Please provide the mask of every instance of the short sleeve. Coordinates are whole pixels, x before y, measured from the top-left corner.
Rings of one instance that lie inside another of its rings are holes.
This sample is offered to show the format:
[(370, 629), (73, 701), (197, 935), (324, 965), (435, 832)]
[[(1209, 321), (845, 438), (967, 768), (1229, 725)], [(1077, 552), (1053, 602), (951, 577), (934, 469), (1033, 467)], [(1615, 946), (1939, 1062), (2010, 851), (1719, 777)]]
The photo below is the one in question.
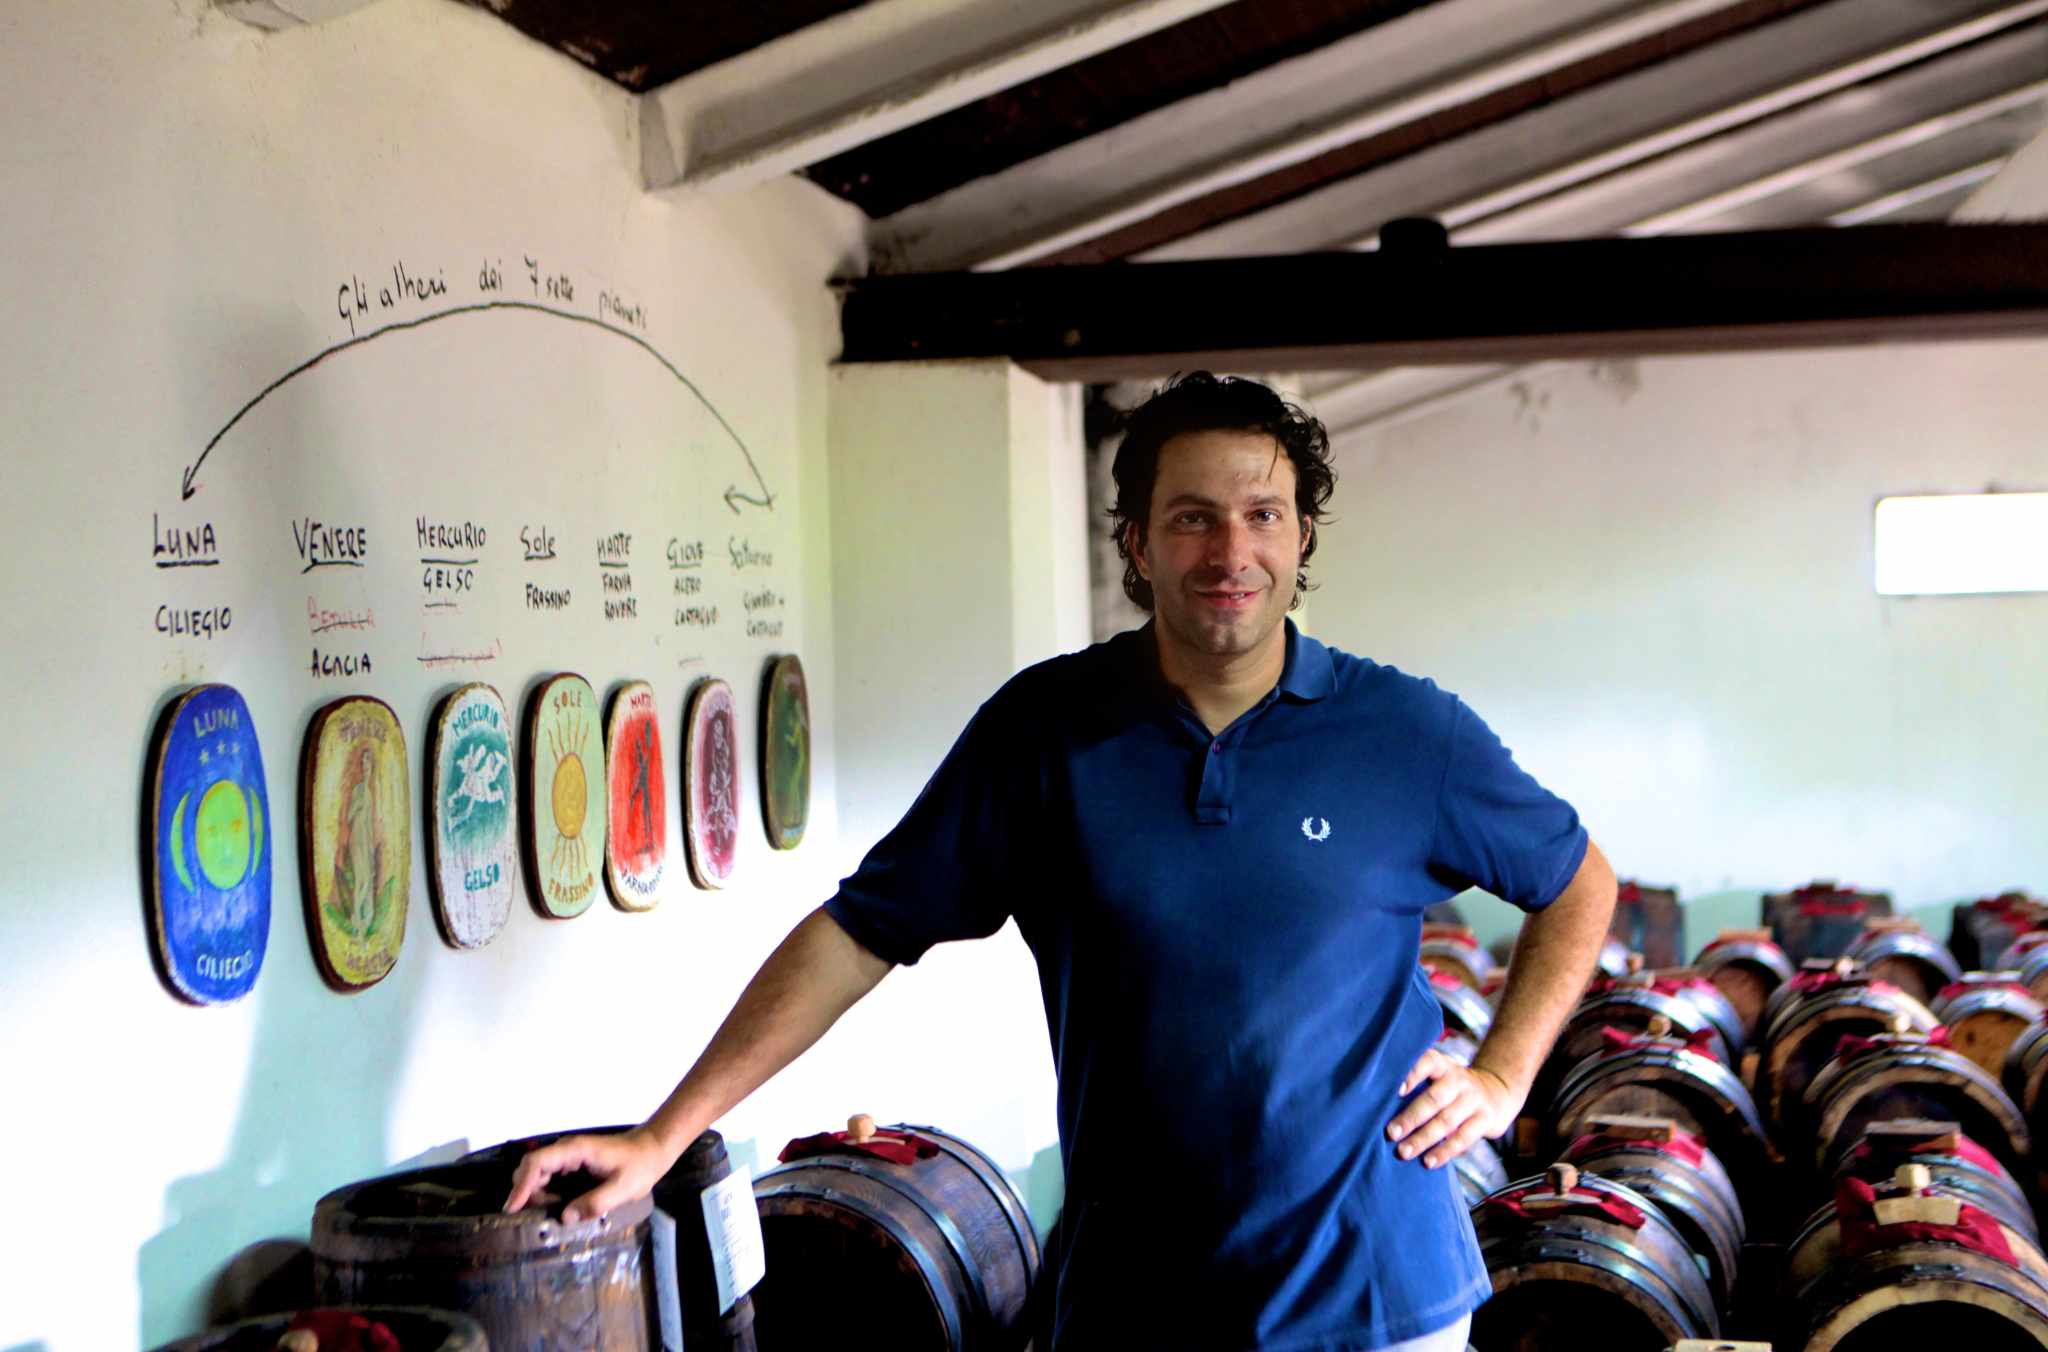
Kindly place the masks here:
[(1527, 911), (1536, 911), (1554, 901), (1574, 877), (1587, 852), (1588, 836), (1575, 810), (1522, 769), (1492, 730), (1461, 702), (1455, 700), (1444, 777), (1440, 792), (1428, 867), (1434, 878), (1454, 889), (1477, 886)]
[(1015, 754), (999, 713), (989, 704), (976, 714), (904, 817), (871, 850), (824, 908), (851, 937), (877, 956), (896, 964), (913, 964), (936, 942), (992, 936), (1009, 917), (1014, 876), (1009, 845), (1031, 805), (1023, 786), (1037, 781)]

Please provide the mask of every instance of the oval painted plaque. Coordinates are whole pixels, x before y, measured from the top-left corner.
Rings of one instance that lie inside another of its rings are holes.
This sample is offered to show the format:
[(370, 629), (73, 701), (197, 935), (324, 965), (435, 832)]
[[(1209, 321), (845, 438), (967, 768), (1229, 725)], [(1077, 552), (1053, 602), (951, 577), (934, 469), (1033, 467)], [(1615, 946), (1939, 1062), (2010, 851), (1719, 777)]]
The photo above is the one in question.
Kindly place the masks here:
[(646, 682), (627, 682), (614, 693), (607, 728), (608, 827), (606, 837), (606, 883), (614, 904), (625, 911), (644, 911), (656, 906), (667, 857), (665, 768), (654, 691)]
[(566, 919), (581, 915), (595, 900), (604, 852), (604, 836), (608, 815), (601, 723), (597, 698), (589, 683), (579, 675), (564, 672), (542, 683), (529, 701), (524, 738), (525, 822), (522, 842), (529, 895), (536, 910), (545, 917)]
[(497, 690), (479, 682), (458, 689), (442, 702), (432, 725), (428, 753), (431, 770), (428, 839), (431, 867), (428, 872), (438, 926), (449, 945), (466, 949), (487, 945), (507, 922), (515, 884), (515, 800), (509, 717)]
[(693, 693), (685, 716), (684, 793), (685, 836), (691, 877), (699, 888), (721, 888), (732, 876), (736, 860), (740, 804), (738, 737), (734, 699), (730, 687), (722, 680), (710, 679), (699, 684)]
[(354, 696), (334, 701), (316, 713), (309, 728), (300, 797), (300, 862), (309, 933), (315, 958), (328, 984), (345, 991), (361, 990), (381, 980), (395, 964), (403, 942), (410, 899), (410, 779), (403, 733), (391, 707), (372, 697)]
[(800, 659), (788, 654), (770, 664), (764, 688), (762, 719), (762, 798), (769, 843), (779, 850), (793, 849), (801, 842), (807, 822), (810, 779), (810, 730), (806, 683)]
[(151, 767), (150, 916), (157, 967), (175, 994), (196, 1004), (220, 1004), (239, 999), (251, 990), (264, 961), (271, 914), (271, 823), (267, 789), (254, 722), (240, 693), (225, 685), (203, 685), (179, 697), (162, 719)]

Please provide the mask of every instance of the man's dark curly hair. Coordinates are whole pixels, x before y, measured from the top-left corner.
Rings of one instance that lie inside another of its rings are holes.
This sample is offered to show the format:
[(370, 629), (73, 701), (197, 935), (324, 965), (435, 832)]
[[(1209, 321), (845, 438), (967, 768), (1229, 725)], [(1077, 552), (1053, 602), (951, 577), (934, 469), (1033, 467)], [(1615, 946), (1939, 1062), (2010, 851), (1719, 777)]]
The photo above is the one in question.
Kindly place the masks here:
[[(1295, 503), (1304, 524), (1320, 521), (1336, 485), (1327, 432), (1321, 422), (1258, 381), (1197, 371), (1170, 379), (1145, 402), (1123, 416), (1124, 435), (1111, 469), (1118, 493), (1109, 513), (1117, 549), (1125, 564), (1123, 589), (1133, 603), (1150, 612), (1155, 604), (1151, 584), (1141, 576), (1133, 559), (1132, 540), (1144, 541), (1161, 448), (1180, 434), (1214, 430), (1258, 432), (1272, 436), (1293, 464), (1297, 477)], [(1316, 545), (1313, 531), (1304, 544), (1293, 605), (1298, 607), (1310, 584), (1305, 566)]]

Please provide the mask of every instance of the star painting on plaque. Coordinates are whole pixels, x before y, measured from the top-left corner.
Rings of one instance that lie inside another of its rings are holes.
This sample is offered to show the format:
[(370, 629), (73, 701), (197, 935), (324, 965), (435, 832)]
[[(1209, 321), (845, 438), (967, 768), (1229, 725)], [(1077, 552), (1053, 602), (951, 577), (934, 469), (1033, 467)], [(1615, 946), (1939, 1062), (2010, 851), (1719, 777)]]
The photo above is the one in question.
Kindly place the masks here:
[(684, 790), (683, 811), (689, 868), (694, 882), (702, 889), (720, 888), (731, 878), (736, 860), (740, 807), (738, 736), (733, 696), (729, 685), (720, 679), (701, 681), (692, 694), (685, 717)]
[(313, 953), (325, 980), (340, 991), (358, 991), (380, 982), (395, 964), (403, 942), (410, 899), (410, 778), (403, 732), (390, 706), (372, 697), (354, 696), (334, 701), (315, 714), (307, 735), (300, 800), (300, 855), (303, 892)]
[(488, 944), (507, 922), (515, 884), (515, 800), (509, 718), (499, 693), (487, 683), (462, 686), (442, 702), (431, 725), (428, 750), (431, 801), (427, 835), (431, 867), (427, 870), (438, 926), (449, 945), (467, 950)]
[(594, 902), (604, 855), (604, 836), (608, 819), (602, 735), (597, 697), (588, 682), (578, 674), (562, 673), (542, 682), (529, 701), (523, 744), (525, 792), (522, 848), (530, 898), (538, 913), (551, 919), (580, 916)]
[(615, 905), (625, 911), (646, 911), (657, 905), (667, 850), (665, 773), (654, 691), (645, 681), (624, 683), (613, 697), (607, 728), (607, 771), (609, 802), (605, 873), (608, 890)]
[(761, 725), (762, 801), (769, 843), (778, 850), (794, 849), (801, 841), (807, 822), (810, 779), (810, 734), (807, 689), (801, 661), (794, 655), (785, 655), (770, 664), (765, 682)]
[(237, 1000), (251, 990), (264, 960), (271, 913), (271, 881), (269, 801), (258, 741), (249, 709), (237, 691), (224, 685), (204, 685), (181, 696), (162, 717), (150, 766), (149, 905), (154, 956), (161, 974), (175, 995), (199, 1005)]

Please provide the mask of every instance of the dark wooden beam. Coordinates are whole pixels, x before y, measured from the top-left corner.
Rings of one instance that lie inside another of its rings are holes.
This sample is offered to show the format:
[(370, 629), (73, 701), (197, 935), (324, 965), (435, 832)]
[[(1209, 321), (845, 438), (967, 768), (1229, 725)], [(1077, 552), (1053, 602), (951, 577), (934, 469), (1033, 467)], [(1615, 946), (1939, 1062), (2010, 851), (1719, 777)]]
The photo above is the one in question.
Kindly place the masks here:
[(1886, 226), (1433, 248), (1424, 229), (1378, 251), (1205, 261), (1028, 268), (1004, 272), (875, 276), (842, 283), (843, 362), (873, 362), (1003, 357), (1052, 380), (1091, 381), (1151, 377), (1199, 367), (1245, 371), (1317, 370), (1735, 351), (1904, 341), (2048, 335), (2048, 224)]

